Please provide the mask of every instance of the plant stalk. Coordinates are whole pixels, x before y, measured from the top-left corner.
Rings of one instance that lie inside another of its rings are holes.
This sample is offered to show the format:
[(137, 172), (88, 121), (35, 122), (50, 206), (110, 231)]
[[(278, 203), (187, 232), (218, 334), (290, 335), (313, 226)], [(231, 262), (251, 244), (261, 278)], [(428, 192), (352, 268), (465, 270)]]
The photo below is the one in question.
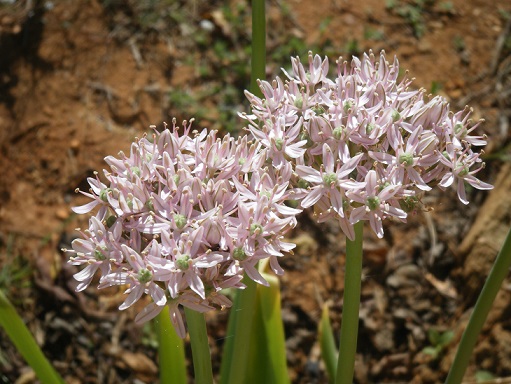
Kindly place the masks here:
[(232, 308), (231, 307), (227, 332), (227, 337), (222, 358), (220, 384), (239, 384), (244, 383), (248, 364), (248, 355), (247, 351), (249, 350), (254, 313), (254, 309), (256, 305), (256, 283), (246, 276), (243, 281), (246, 286), (245, 290), (237, 290)]
[(264, 80), (266, 76), (266, 33), (265, 10), (265, 0), (252, 0), (252, 26), (251, 75), (250, 91), (255, 95), (261, 97), (262, 94), (257, 83), (258, 79)]
[[(221, 384), (237, 384), (244, 383), (248, 361), (246, 352), (250, 346), (250, 342), (254, 315), (254, 309), (256, 305), (256, 283), (250, 279), (245, 274), (244, 283), (246, 287), (243, 291), (237, 290), (232, 308), (230, 314), (227, 332), (227, 339), (224, 348), (224, 352), (221, 365), (221, 375), (220, 380)], [(251, 72), (250, 91), (261, 98), (262, 94), (257, 83), (257, 79), (265, 79), (266, 53), (266, 32), (265, 9), (265, 0), (252, 0), (252, 17)]]
[(156, 319), (157, 330), (159, 337), (159, 344), (158, 348), (159, 356), (160, 384), (187, 384), (186, 364), (183, 341), (177, 334), (171, 322), (167, 305), (160, 313)]
[(190, 336), (190, 340), (192, 349), (192, 357), (196, 383), (207, 384), (213, 384), (213, 379), (211, 358), (206, 325), (204, 314), (185, 307), (185, 312), (187, 324)]
[(355, 237), (353, 241), (346, 239), (345, 283), (344, 287), (342, 320), (341, 327), (339, 351), (335, 384), (352, 384), (354, 375), (354, 368), (357, 344), (361, 287), (362, 270), (363, 220), (354, 225)]

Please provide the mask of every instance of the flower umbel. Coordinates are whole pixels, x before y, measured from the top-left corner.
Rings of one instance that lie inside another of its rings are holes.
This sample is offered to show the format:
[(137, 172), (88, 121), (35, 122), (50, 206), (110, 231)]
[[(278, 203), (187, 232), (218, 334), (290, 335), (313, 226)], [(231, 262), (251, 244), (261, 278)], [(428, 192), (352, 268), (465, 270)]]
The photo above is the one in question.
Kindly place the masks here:
[[(467, 204), (465, 182), (477, 189), (491, 189), (492, 186), (477, 179), (474, 175), (483, 168), (479, 153), (473, 152), (472, 146), (486, 145), (485, 136), (473, 136), (472, 132), (480, 123), (473, 124), (469, 118), (471, 111), (450, 112), (447, 100), (439, 96), (428, 100), (421, 90), (410, 90), (411, 79), (405, 78), (398, 82), (399, 64), (396, 58), (390, 65), (383, 51), (378, 59), (371, 52), (360, 59), (354, 57), (350, 63), (338, 58), (336, 77), (328, 79), (328, 60), (309, 54), (309, 66), (303, 66), (296, 57), (292, 59), (293, 74), (285, 73), (287, 81), (259, 82), (264, 95), (272, 95), (271, 109), (262, 107), (269, 103), (247, 92), (252, 108), (252, 115), (241, 114), (249, 123), (249, 130), (255, 138), (262, 137), (265, 128), (260, 128), (261, 122), (278, 121), (282, 123), (273, 126), (272, 136), (285, 137), (288, 130), (294, 131), (286, 140), (287, 147), (299, 146), (300, 151), (278, 159), (280, 167), (286, 160), (294, 171), (290, 186), (297, 189), (296, 199), (301, 199), (301, 208), (313, 207), (319, 221), (336, 218), (347, 236), (353, 240), (353, 224), (361, 220), (367, 220), (378, 237), (383, 237), (382, 221), (390, 216), (405, 221), (408, 213), (417, 207), (422, 194), (436, 186), (443, 189), (456, 184), (460, 202)], [(266, 154), (267, 163), (274, 161), (270, 149)], [(262, 145), (269, 149), (268, 140), (261, 140)], [(301, 133), (295, 134), (299, 126)]]
[[(216, 131), (191, 132), (191, 122), (184, 122), (182, 133), (174, 120), (172, 128), (136, 140), (132, 145), (130, 156), (121, 153), (119, 159), (110, 156), (106, 158), (111, 170), (105, 172), (106, 183), (100, 182), (98, 178), (89, 178), (91, 191), (83, 194), (92, 199), (91, 203), (74, 209), (78, 213), (86, 213), (99, 206), (96, 214), (90, 218), (88, 229), (82, 233), (82, 238), (73, 241), (70, 262), (75, 265), (86, 265), (75, 277), (79, 282), (77, 289), (82, 290), (88, 286), (96, 273), (100, 272), (99, 288), (117, 285), (126, 286), (128, 296), (118, 309), (125, 310), (147, 295), (153, 300), (135, 317), (138, 322), (151, 320), (168, 304), (172, 321), (181, 337), (186, 336), (178, 305), (185, 306), (202, 312), (218, 307), (230, 307), (230, 300), (220, 292), (226, 288), (245, 288), (241, 281), (245, 272), (259, 283), (267, 284), (254, 266), (262, 258), (270, 258), (270, 264), (275, 272), (283, 273), (276, 259), (295, 246), (282, 241), (282, 235), (296, 224), (295, 215), (301, 211), (284, 205), (291, 192), (287, 189), (292, 170), (285, 162), (280, 169), (261, 169), (261, 160), (266, 151), (260, 144), (243, 137), (237, 139), (227, 136), (218, 140)], [(282, 142), (283, 153), (299, 155), (290, 148)]]

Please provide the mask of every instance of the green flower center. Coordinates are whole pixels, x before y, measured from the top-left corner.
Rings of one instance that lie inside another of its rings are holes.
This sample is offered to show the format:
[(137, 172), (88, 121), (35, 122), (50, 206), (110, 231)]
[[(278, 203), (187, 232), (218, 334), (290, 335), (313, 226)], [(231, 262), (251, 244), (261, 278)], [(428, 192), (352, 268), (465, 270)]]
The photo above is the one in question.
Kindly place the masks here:
[(400, 207), (407, 213), (414, 211), (419, 204), (419, 198), (416, 196), (408, 196), (403, 199), (399, 201)]
[(413, 155), (409, 153), (405, 153), (399, 156), (399, 163), (407, 167), (413, 166), (414, 161), (413, 156)]
[(149, 282), (152, 280), (152, 276), (153, 276), (152, 272), (147, 269), (144, 268), (138, 271), (138, 273), (137, 278), (140, 283), (144, 284)]
[(279, 138), (277, 139), (275, 139), (275, 146), (277, 149), (277, 150), (281, 151), (283, 146), (283, 141), (284, 143), (283, 139)]
[(380, 199), (376, 196), (371, 196), (373, 197), (368, 197), (366, 200), (366, 204), (369, 208), (372, 211), (376, 210), (379, 206), (380, 202)]
[(181, 270), (184, 271), (188, 270), (189, 268), (189, 260), (191, 259), (189, 255), (181, 255), (181, 256), (177, 258), (175, 262), (177, 267)]
[(338, 126), (340, 127), (336, 127), (333, 131), (333, 137), (338, 140), (340, 140), (342, 136), (342, 134), (345, 128), (344, 126)]
[(368, 123), (366, 126), (366, 134), (368, 134), (368, 135), (374, 130), (375, 126), (373, 123)]
[(261, 224), (257, 223), (254, 223), (250, 225), (250, 233), (251, 235), (256, 234), (258, 235), (262, 233), (263, 232), (263, 228)]
[(272, 193), (270, 192), (272, 191), (262, 190), (260, 192), (260, 196), (264, 196), (268, 198), (271, 198)]
[(456, 135), (460, 135), (462, 139), (465, 135), (466, 137), (466, 129), (465, 129), (463, 124), (458, 122), (459, 123), (456, 123), (454, 127), (454, 131)]
[(400, 118), (401, 120), (401, 115), (397, 110), (393, 110), (391, 115), (393, 122), (395, 122), (399, 120)]
[(318, 105), (317, 105), (313, 107), (312, 106), (312, 111), (316, 113), (316, 115), (324, 114), (325, 113), (325, 109), (322, 107)]
[(345, 102), (344, 100), (343, 107), (344, 111), (347, 112), (354, 106), (354, 101), (352, 100), (346, 100)]
[(107, 194), (111, 191), (113, 190), (110, 188), (106, 188), (101, 190), (99, 196), (102, 201), (107, 202), (108, 202)]
[(248, 256), (247, 256), (242, 247), (238, 247), (233, 250), (233, 257), (235, 260), (242, 261), (246, 260)]
[(303, 98), (300, 96), (299, 96), (295, 99), (294, 104), (294, 106), (299, 109), (302, 109), (303, 105)]
[(139, 178), (141, 174), (141, 171), (139, 167), (135, 166), (134, 166), (130, 168), (132, 173), (138, 176)]
[(185, 216), (181, 214), (174, 214), (173, 217), (174, 221), (176, 225), (179, 229), (183, 229), (186, 225), (187, 224), (187, 220)]
[(305, 140), (307, 141), (305, 145), (306, 148), (308, 148), (312, 146), (314, 144), (311, 139), (309, 135), (305, 132), (303, 132), (300, 136), (300, 141)]
[(107, 248), (105, 247), (99, 247), (94, 250), (94, 255), (95, 259), (99, 261), (103, 261), (107, 259), (107, 258), (103, 252), (107, 250)]
[(307, 189), (310, 185), (310, 183), (304, 179), (299, 179), (297, 184), (298, 188), (300, 188)]
[(458, 176), (461, 177), (462, 177), (466, 176), (469, 172), (469, 167), (461, 163), (458, 163), (456, 168)]
[(117, 218), (116, 216), (112, 215), (110, 216), (106, 219), (106, 224), (108, 228), (112, 227), (115, 222), (116, 222)]
[(325, 185), (331, 186), (335, 184), (337, 180), (337, 175), (334, 173), (328, 173), (323, 175), (323, 181)]

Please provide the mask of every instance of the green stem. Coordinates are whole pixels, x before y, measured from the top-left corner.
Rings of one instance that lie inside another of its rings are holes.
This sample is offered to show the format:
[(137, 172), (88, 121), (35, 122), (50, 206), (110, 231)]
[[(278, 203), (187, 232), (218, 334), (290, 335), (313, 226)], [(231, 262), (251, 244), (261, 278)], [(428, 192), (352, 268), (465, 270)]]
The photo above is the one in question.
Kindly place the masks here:
[(476, 303), (457, 350), (455, 358), (445, 383), (448, 384), (456, 384), (461, 383), (469, 362), (472, 351), (497, 294), (503, 282), (509, 271), (511, 264), (511, 228), (505, 240), (504, 244), (499, 252)]
[(185, 312), (187, 324), (190, 336), (190, 340), (192, 349), (192, 357), (196, 383), (207, 384), (213, 384), (213, 380), (211, 358), (206, 325), (204, 314), (185, 307)]
[(245, 383), (267, 383), (290, 384), (287, 366), (284, 328), (282, 317), (281, 304), (280, 283), (278, 278), (274, 275), (270, 275), (267, 271), (269, 264), (268, 258), (259, 263), (259, 271), (264, 278), (268, 281), (269, 286), (257, 285), (256, 290), (256, 301), (255, 316), (252, 327), (252, 338), (250, 346), (251, 354), (249, 359), (250, 363)]
[(265, 65), (266, 67), (266, 34), (265, 11), (265, 0), (252, 0), (252, 38), (251, 69), (251, 82), (250, 91), (254, 94), (260, 97), (262, 94), (257, 83), (258, 79), (264, 80), (266, 76)]
[[(249, 347), (254, 314), (253, 312), (256, 305), (256, 284), (245, 275), (244, 282), (246, 287), (243, 291), (237, 290), (233, 305), (230, 311), (229, 323), (227, 331), (227, 337), (224, 349), (221, 366), (221, 384), (237, 384), (244, 383), (247, 366), (248, 362), (246, 353)], [(266, 32), (265, 9), (265, 0), (252, 0), (252, 7), (251, 80), (250, 87), (250, 91), (261, 98), (262, 94), (257, 83), (257, 79), (265, 79), (266, 51)]]
[(57, 383), (64, 384), (64, 381), (47, 360), (28, 329), (25, 324), (1, 289), (0, 290), (0, 324), (5, 330), (8, 336), (26, 361), (32, 368), (40, 380), (44, 384), (53, 384)]
[(237, 384), (244, 383), (248, 364), (248, 356), (247, 351), (249, 350), (253, 319), (254, 315), (254, 309), (256, 305), (256, 283), (246, 276), (243, 281), (246, 286), (245, 290), (237, 290), (235, 298), (230, 314), (226, 342), (222, 359), (220, 380), (221, 384)]
[(171, 322), (168, 307), (165, 307), (160, 313), (156, 319), (156, 323), (159, 337), (159, 358), (160, 380), (160, 384), (187, 384), (186, 364), (183, 341), (177, 334)]
[(339, 351), (338, 362), (337, 363), (336, 384), (352, 384), (354, 373), (354, 366), (356, 353), (358, 330), (362, 269), (362, 264), (363, 224), (363, 220), (354, 225), (355, 233), (355, 241), (346, 240), (346, 250), (345, 279), (343, 307)]

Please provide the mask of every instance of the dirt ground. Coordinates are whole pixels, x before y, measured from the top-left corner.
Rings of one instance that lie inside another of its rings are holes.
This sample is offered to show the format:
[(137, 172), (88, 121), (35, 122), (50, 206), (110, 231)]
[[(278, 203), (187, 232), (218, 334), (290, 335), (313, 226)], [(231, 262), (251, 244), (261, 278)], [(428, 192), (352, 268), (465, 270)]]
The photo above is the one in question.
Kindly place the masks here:
[[(150, 124), (197, 116), (196, 126), (235, 132), (243, 126), (235, 112), (248, 109), (242, 93), (249, 83), (250, 5), (244, 1), (154, 1), (108, 0), (0, 1), (0, 279), (0, 288), (8, 293), (43, 349), (67, 383), (158, 383), (154, 328), (133, 326), (133, 311), (117, 312), (121, 300), (119, 292), (98, 292), (93, 286), (78, 295), (74, 291), (73, 272), (60, 250), (76, 236), (75, 227), (86, 227), (86, 218), (73, 215), (69, 207), (83, 203), (75, 188), (87, 189), (86, 178), (105, 167), (104, 156), (128, 150), (131, 140), (147, 131)], [(438, 383), (444, 379), (462, 331), (493, 260), (511, 224), (511, 161), (509, 122), (511, 112), (511, 3), (507, 0), (393, 0), (385, 2), (378, 0), (268, 0), (268, 78), (273, 78), (296, 54), (305, 60), (308, 49), (334, 59), (370, 50), (395, 55), (415, 79), (414, 85), (449, 98), (452, 110), (472, 106), (475, 119), (485, 118), (482, 130), (490, 137), (485, 156), (487, 166), (481, 178), (496, 185), (492, 192), (470, 190), (471, 203), (467, 208), (457, 201), (455, 192), (434, 193), (425, 200), (434, 210), (411, 217), (407, 224), (388, 224), (382, 241), (366, 230), (363, 291), (356, 375), (356, 383)], [(283, 307), (290, 373), (293, 383), (327, 383), (316, 337), (322, 304), (329, 301), (334, 329), (338, 332), (342, 313), (344, 239), (336, 225), (318, 227), (306, 213), (290, 237), (298, 244), (296, 255), (284, 258)], [(495, 303), (475, 351), (465, 382), (472, 382), (482, 376), (511, 379), (511, 280), (507, 280)], [(0, 330), (0, 383), (36, 383), (31, 371)], [(228, 314), (218, 313), (208, 315), (213, 356), (217, 368)], [(432, 331), (442, 333), (454, 330), (454, 339), (435, 356), (426, 353)]]

